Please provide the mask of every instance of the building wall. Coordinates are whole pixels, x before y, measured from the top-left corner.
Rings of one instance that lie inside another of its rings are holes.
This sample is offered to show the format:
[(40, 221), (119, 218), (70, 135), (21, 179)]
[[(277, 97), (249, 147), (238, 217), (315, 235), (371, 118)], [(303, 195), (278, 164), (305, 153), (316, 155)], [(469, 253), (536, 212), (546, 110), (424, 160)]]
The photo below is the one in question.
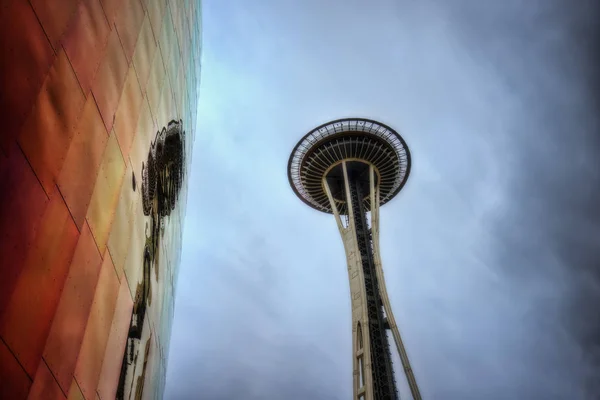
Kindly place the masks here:
[(199, 0), (60, 0), (3, 0), (0, 6), (0, 109), (4, 117), (0, 148), (0, 399), (73, 399), (154, 398), (163, 395), (173, 304), (187, 194), (186, 180), (194, 134), (200, 73), (201, 21)]

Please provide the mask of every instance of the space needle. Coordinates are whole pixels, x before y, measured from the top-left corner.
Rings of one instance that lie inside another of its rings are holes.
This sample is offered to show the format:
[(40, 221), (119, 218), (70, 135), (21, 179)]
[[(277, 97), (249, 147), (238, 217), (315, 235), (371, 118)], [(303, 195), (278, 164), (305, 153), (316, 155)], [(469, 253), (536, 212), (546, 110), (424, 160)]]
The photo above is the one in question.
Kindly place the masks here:
[(410, 172), (411, 158), (407, 145), (401, 136), (391, 128), (376, 121), (359, 118), (347, 118), (333, 121), (320, 126), (307, 133), (294, 148), (288, 162), (288, 177), (292, 188), (298, 197), (309, 206), (317, 210), (334, 215), (345, 249), (350, 287), (352, 315), (353, 400), (394, 400), (399, 399), (395, 381), (387, 332), (391, 332), (414, 400), (422, 399), (392, 311), (386, 288), (380, 253), (379, 226), (380, 222), (380, 207), (398, 194), (406, 182)]

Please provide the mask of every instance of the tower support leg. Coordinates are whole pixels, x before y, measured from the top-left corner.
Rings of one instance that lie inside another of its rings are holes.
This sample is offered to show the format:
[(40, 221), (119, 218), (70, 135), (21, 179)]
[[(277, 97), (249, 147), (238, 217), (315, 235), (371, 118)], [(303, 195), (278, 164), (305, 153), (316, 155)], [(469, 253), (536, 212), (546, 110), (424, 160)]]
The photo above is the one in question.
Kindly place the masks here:
[(379, 286), (380, 296), (387, 319), (388, 324), (393, 336), (406, 378), (410, 388), (413, 400), (422, 400), (422, 398), (406, 351), (397, 325), (392, 310), (386, 287), (384, 283), (385, 281), (380, 252), (379, 229), (379, 220), (380, 200), (379, 187), (375, 186), (374, 171), (372, 165), (369, 172), (370, 174), (370, 193), (371, 215), (371, 227), (375, 268), (378, 279), (381, 283)]

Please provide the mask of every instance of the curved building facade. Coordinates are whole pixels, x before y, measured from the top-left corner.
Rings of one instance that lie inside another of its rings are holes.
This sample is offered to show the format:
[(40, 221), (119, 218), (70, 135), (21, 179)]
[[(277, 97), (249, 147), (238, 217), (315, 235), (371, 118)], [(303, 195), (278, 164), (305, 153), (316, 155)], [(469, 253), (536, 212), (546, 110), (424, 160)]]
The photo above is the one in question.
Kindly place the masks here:
[(161, 398), (163, 392), (187, 194), (187, 180), (196, 125), (198, 91), (200, 79), (201, 19), (200, 0), (63, 0), (59, 4), (46, 0), (5, 0), (0, 8), (0, 106), (5, 118), (0, 143), (0, 399), (132, 399)]

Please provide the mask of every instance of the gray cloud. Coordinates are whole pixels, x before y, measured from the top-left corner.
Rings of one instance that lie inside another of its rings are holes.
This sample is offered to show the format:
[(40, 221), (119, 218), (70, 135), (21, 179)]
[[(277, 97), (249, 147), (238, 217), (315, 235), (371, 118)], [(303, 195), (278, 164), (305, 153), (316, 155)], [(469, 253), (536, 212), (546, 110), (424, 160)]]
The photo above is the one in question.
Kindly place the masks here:
[(600, 275), (598, 271), (600, 182), (598, 92), (596, 46), (598, 7), (591, 1), (544, 0), (495, 2), (390, 0), (329, 2), (303, 1), (204, 1), (204, 47), (199, 129), (195, 145), (165, 398), (172, 399), (345, 399), (351, 396), (350, 310), (344, 251), (332, 218), (305, 207), (289, 189), (285, 169), (291, 148), (306, 131), (325, 121), (349, 115), (377, 118), (402, 132), (413, 153), (413, 170), (403, 193), (382, 209), (382, 249), (388, 289), (423, 396), (428, 399), (600, 399), (600, 388), (594, 386), (600, 371)]

